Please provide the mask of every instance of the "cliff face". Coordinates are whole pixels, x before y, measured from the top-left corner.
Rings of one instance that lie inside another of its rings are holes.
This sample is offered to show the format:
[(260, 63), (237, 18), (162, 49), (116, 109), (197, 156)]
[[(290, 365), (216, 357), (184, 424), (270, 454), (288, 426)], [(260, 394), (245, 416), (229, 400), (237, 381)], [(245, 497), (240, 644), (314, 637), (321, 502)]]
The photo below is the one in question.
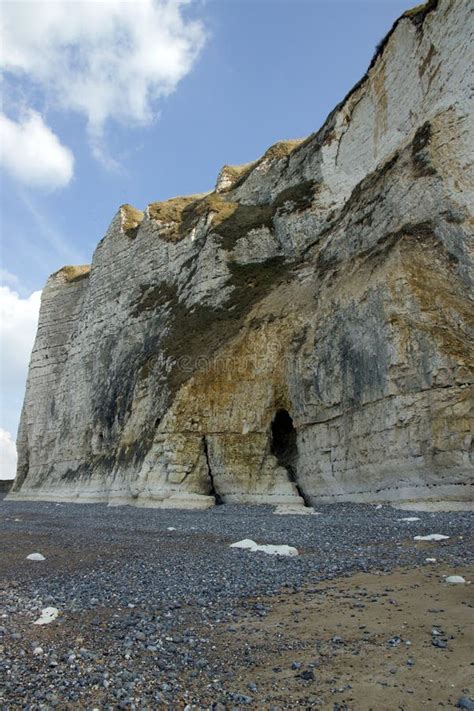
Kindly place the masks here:
[(96, 250), (91, 268), (65, 268), (50, 277), (44, 290), (38, 332), (32, 356), (18, 440), (18, 474), (11, 497), (127, 503), (148, 506), (209, 506), (216, 500), (255, 502), (369, 500), (467, 496), (470, 459), (469, 381), (473, 363), (468, 331), (471, 318), (469, 239), (473, 193), (471, 165), (472, 107), (469, 103), (469, 2), (438, 0), (402, 16), (383, 43), (366, 76), (328, 118), (322, 129), (305, 140), (279, 143), (253, 164), (222, 169), (214, 192), (149, 205), (144, 213), (123, 205)]

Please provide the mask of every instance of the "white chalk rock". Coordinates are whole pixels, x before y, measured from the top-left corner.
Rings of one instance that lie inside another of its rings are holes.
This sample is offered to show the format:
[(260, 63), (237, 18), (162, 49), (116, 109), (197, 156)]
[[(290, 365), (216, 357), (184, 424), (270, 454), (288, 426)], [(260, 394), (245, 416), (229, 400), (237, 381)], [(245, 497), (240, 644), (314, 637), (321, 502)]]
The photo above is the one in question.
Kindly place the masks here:
[(167, 531), (174, 531), (177, 529), (174, 527), (169, 527), (168, 526)]
[(263, 552), (269, 555), (276, 555), (293, 557), (299, 555), (298, 550), (294, 547), (286, 545), (275, 545), (267, 544), (259, 545), (250, 539), (244, 539), (231, 545), (230, 547), (237, 548), (246, 549), (252, 552)]
[(462, 584), (466, 583), (466, 580), (461, 576), (457, 575), (453, 575), (445, 578), (445, 582), (452, 584)]
[(257, 546), (256, 542), (250, 539), (244, 539), (242, 540), (234, 543), (229, 546), (233, 548), (250, 549), (255, 549)]
[(33, 624), (38, 625), (43, 625), (48, 624), (52, 622), (57, 618), (59, 614), (59, 610), (54, 607), (47, 607), (42, 610), (41, 615)]
[(436, 558), (432, 558), (430, 557), (425, 559), (425, 562), (430, 563), (434, 563), (438, 560)]
[(418, 517), (407, 517), (403, 518), (397, 519), (397, 521), (402, 522), (413, 522), (420, 521), (420, 518)]
[(450, 537), (442, 534), (428, 534), (430, 535), (422, 536), (415, 536), (414, 539), (416, 541), (438, 541), (450, 539), (448, 538)]
[(30, 554), (26, 557), (27, 560), (36, 561), (43, 561), (47, 558), (40, 553), (37, 552)]

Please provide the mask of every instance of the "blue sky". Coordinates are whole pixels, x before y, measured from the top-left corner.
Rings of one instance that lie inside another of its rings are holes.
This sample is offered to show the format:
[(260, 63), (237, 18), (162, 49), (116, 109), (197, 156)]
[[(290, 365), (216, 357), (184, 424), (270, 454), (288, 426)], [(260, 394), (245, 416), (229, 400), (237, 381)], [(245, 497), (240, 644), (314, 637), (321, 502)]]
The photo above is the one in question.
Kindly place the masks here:
[(0, 459), (0, 477), (12, 462), (11, 438), (16, 436), (31, 341), (34, 335), (39, 294), (48, 275), (65, 264), (90, 262), (93, 251), (120, 204), (127, 202), (143, 209), (150, 201), (211, 189), (222, 165), (252, 161), (278, 140), (301, 137), (319, 129), (327, 115), (364, 73), (378, 43), (398, 16), (411, 5), (404, 0), (204, 0), (187, 3), (141, 0), (129, 3), (122, 0), (34, 2), (3, 2), (3, 49), (1, 53), (3, 111), (0, 115), (1, 179), (1, 273), (2, 397), (0, 413), (0, 449), (10, 435), (10, 459)]

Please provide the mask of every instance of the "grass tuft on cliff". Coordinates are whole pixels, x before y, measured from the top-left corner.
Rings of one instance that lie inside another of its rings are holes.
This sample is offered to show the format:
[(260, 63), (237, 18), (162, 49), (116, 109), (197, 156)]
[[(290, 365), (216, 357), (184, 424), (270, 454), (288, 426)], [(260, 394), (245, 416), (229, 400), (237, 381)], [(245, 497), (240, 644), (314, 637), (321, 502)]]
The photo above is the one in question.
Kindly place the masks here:
[(137, 234), (139, 226), (143, 219), (144, 213), (136, 208), (129, 204), (125, 204), (120, 207), (121, 223), (122, 230), (129, 238), (134, 239)]
[(71, 283), (79, 281), (88, 277), (90, 273), (90, 265), (80, 265), (76, 266), (70, 265), (66, 265), (59, 270), (53, 274), (53, 277), (59, 277), (67, 283)]
[(271, 204), (255, 205), (244, 204), (223, 199), (219, 193), (213, 192), (201, 197), (194, 196), (174, 198), (165, 202), (152, 203), (148, 208), (149, 218), (160, 222), (160, 238), (174, 243), (188, 236), (203, 217), (212, 221), (212, 230), (222, 238), (222, 244), (225, 249), (231, 249), (237, 240), (253, 230), (264, 228), (271, 230), (273, 226), (273, 218), (277, 212), (291, 209), (296, 211), (308, 208), (314, 197), (314, 181), (305, 181), (280, 192)]

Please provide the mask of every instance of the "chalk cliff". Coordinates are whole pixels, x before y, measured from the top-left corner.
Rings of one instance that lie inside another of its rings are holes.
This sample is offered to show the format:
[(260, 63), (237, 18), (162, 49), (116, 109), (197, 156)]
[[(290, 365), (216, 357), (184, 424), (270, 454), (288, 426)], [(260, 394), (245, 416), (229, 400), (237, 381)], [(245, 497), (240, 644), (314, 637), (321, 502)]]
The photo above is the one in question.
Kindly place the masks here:
[(11, 498), (129, 503), (145, 506), (210, 506), (216, 501), (261, 502), (373, 501), (467, 496), (472, 465), (470, 458), (472, 347), (468, 336), (473, 314), (469, 242), (472, 226), (472, 104), (469, 97), (471, 3), (460, 0), (437, 0), (402, 15), (380, 46), (365, 77), (330, 115), (321, 130), (304, 140), (278, 143), (252, 164), (223, 167), (213, 192), (151, 204), (143, 211), (122, 205), (95, 252), (91, 267), (65, 267), (50, 277), (43, 293), (39, 327), (32, 355), (18, 441), (18, 472)]

